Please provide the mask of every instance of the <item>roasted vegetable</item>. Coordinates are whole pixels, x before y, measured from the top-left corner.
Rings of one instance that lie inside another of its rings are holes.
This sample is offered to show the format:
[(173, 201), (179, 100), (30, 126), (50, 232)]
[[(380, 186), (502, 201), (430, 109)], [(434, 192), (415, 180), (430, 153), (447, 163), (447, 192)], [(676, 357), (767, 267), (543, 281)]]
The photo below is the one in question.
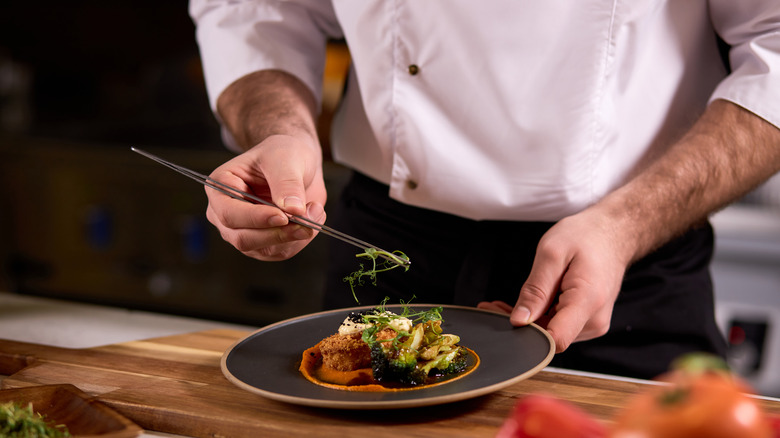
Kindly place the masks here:
[(637, 395), (616, 418), (610, 438), (769, 438), (773, 436), (768, 419), (755, 400), (748, 395), (749, 389), (739, 378), (729, 373), (721, 359), (701, 354), (682, 357), (669, 373), (658, 378), (668, 385), (660, 385)]
[(467, 366), (467, 352), (462, 348), (457, 348), (448, 352), (440, 354), (433, 359), (425, 363), (421, 368), (422, 371), (428, 375), (435, 375), (442, 376), (457, 373), (463, 371)]
[(505, 422), (495, 438), (605, 438), (607, 429), (600, 423), (571, 403), (546, 395), (534, 394), (525, 397), (516, 403), (512, 412)]
[[(460, 372), (466, 369), (468, 355), (467, 350), (457, 344), (461, 339), (456, 335), (442, 334), (441, 323), (441, 307), (410, 315), (407, 307), (402, 315), (392, 315), (381, 308), (364, 316), (364, 321), (373, 325), (363, 330), (362, 339), (371, 347), (371, 360), (374, 379), (383, 383), (397, 383), (414, 386), (429, 383), (431, 377), (443, 376)], [(393, 318), (406, 318), (413, 316), (417, 322), (410, 331), (396, 330), (397, 335), (391, 339), (378, 339), (378, 334), (384, 329), (392, 326)]]
[(767, 415), (749, 394), (750, 389), (738, 377), (731, 374), (721, 358), (700, 354), (681, 357), (673, 366), (672, 370), (656, 379), (664, 383), (652, 386), (633, 397), (608, 426), (603, 425), (569, 402), (551, 396), (534, 394), (525, 397), (518, 402), (498, 433), (496, 438), (745, 438), (780, 438), (780, 417)]
[(424, 384), (428, 376), (417, 368), (416, 354), (412, 352), (401, 355), (394, 355), (385, 351), (382, 347), (377, 344), (371, 347), (372, 369), (374, 379), (380, 382), (395, 382), (407, 385), (415, 385)]
[(776, 438), (780, 438), (780, 416), (776, 415), (774, 415), (769, 417), (770, 426), (773, 432), (773, 437)]

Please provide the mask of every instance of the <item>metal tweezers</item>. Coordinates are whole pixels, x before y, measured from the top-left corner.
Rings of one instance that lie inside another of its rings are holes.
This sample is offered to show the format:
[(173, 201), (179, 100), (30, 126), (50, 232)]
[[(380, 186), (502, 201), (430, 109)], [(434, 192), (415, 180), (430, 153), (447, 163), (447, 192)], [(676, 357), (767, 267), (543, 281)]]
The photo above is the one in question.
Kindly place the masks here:
[(349, 235), (301, 216), (288, 213), (278, 206), (270, 202), (256, 196), (215, 180), (207, 176), (165, 160), (157, 156), (131, 146), (131, 150), (155, 161), (192, 179), (202, 184), (234, 199), (254, 204), (261, 204), (277, 208), (286, 214), (290, 222), (315, 230), (365, 250), (373, 249), (378, 252), (378, 256), (398, 265), (406, 267), (410, 265), (410, 261)]

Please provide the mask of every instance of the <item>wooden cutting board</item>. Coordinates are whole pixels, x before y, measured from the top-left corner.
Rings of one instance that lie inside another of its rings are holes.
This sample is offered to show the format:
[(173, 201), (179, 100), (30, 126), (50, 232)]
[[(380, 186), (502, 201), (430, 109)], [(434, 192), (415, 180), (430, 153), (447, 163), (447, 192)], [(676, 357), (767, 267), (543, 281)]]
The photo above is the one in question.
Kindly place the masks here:
[[(232, 330), (214, 330), (84, 349), (69, 349), (10, 341), (0, 339), (0, 375), (10, 376), (2, 380), (2, 388), (15, 388), (35, 385), (68, 383), (95, 397), (147, 430), (199, 437), (259, 437), (316, 435), (321, 436), (399, 436), (493, 437), (519, 397), (532, 392), (546, 392), (572, 401), (597, 417), (608, 420), (632, 393), (643, 390), (645, 383), (574, 375), (544, 371), (529, 379), (487, 396), (445, 405), (404, 410), (370, 411), (355, 411), (300, 407), (270, 400), (237, 388), (225, 379), (220, 370), (220, 360), (224, 351), (249, 333)], [(764, 402), (768, 411), (780, 413), (780, 402)]]

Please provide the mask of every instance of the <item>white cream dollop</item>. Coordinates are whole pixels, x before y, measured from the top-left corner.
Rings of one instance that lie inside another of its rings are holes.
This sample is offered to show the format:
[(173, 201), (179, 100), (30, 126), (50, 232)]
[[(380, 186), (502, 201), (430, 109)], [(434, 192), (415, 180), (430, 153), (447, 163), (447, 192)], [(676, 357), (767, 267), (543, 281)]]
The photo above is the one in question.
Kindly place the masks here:
[[(338, 333), (342, 335), (347, 335), (360, 332), (374, 324), (353, 321), (349, 315), (341, 324), (339, 328)], [(403, 317), (399, 317), (390, 320), (387, 326), (399, 332), (404, 331), (408, 332), (413, 328), (413, 323), (409, 318)], [(380, 316), (397, 316), (395, 313), (385, 311)]]

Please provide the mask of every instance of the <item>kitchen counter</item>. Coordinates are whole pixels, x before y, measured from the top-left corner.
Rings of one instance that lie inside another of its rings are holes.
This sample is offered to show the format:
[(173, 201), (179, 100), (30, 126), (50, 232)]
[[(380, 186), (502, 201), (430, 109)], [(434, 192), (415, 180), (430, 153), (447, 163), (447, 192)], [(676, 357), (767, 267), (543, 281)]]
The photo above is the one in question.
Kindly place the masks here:
[(0, 338), (67, 348), (84, 348), (184, 333), (223, 328), (241, 330), (255, 330), (257, 327), (216, 322), (198, 319), (111, 307), (0, 292)]
[[(273, 401), (240, 389), (227, 381), (220, 372), (219, 361), (224, 351), (255, 328), (119, 309), (4, 294), (0, 294), (0, 363), (21, 363), (29, 356), (38, 359), (35, 366), (22, 365), (1, 383), (7, 388), (56, 383), (72, 383), (149, 430), (141, 437), (206, 436), (286, 436), (310, 433), (315, 424), (319, 436), (371, 435), (376, 436), (414, 435), (440, 433), (455, 437), (493, 436), (518, 398), (525, 394), (543, 392), (574, 402), (596, 418), (609, 419), (634, 394), (655, 383), (645, 381), (564, 370), (549, 367), (532, 377), (483, 397), (424, 409), (404, 410), (400, 418), (397, 411), (355, 411), (309, 408)], [(763, 397), (762, 402), (771, 412), (780, 413), (780, 400)]]
[[(67, 348), (79, 349), (166, 336), (217, 329), (227, 329), (245, 331), (254, 331), (256, 327), (238, 325), (110, 307), (13, 294), (0, 292), (0, 339)], [(147, 432), (139, 436), (143, 438), (170, 437), (178, 436), (159, 432)], [(0, 374), (0, 382), (5, 378)]]

